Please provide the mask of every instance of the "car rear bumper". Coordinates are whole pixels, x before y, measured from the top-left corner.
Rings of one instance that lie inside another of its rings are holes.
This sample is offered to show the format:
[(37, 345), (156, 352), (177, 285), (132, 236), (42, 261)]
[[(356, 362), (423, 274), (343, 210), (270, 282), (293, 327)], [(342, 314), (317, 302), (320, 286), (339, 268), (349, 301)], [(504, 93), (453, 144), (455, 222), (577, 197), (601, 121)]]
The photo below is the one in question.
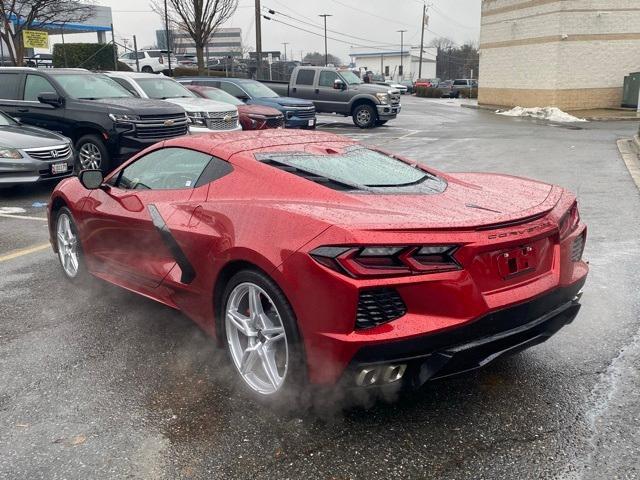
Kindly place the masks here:
[(341, 382), (346, 386), (378, 386), (389, 381), (384, 374), (395, 366), (395, 373), (404, 372), (397, 383), (403, 387), (416, 388), (431, 380), (447, 377), (480, 368), (505, 355), (516, 353), (545, 341), (566, 325), (573, 321), (580, 309), (581, 290), (585, 282), (584, 277), (573, 285), (555, 290), (532, 300), (489, 314), (455, 329), (410, 339), (363, 347), (356, 354), (342, 376)]

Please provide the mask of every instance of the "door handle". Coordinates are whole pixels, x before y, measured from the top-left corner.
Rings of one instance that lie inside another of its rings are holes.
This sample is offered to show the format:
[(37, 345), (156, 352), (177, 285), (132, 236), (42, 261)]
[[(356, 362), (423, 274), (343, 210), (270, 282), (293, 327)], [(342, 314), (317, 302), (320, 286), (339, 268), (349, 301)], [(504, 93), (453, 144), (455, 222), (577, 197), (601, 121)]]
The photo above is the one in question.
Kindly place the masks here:
[(315, 91), (316, 94), (319, 94), (319, 88), (316, 88)]
[(19, 108), (18, 107), (17, 112), (22, 113), (28, 113), (29, 111), (29, 109), (27, 108)]
[(295, 87), (293, 87), (292, 91), (295, 93), (297, 90), (297, 88)]

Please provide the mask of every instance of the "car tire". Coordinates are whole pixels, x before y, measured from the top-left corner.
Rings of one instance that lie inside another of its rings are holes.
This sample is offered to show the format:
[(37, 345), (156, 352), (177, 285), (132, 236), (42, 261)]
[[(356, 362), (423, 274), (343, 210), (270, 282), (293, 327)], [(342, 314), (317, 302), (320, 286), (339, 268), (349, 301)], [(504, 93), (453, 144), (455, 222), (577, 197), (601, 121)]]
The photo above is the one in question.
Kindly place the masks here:
[(353, 123), (358, 127), (362, 129), (366, 129), (374, 127), (376, 125), (377, 117), (377, 113), (375, 109), (372, 105), (368, 104), (363, 104), (356, 106), (352, 113)]
[(141, 68), (141, 72), (146, 73), (154, 73), (153, 69), (150, 66), (146, 65), (148, 66), (144, 66)]
[(78, 169), (82, 170), (87, 169), (100, 169), (104, 174), (108, 173), (111, 165), (109, 154), (104, 143), (99, 136), (90, 134), (82, 136), (76, 143)]
[[(274, 281), (259, 270), (246, 269), (234, 274), (225, 287), (219, 309), (221, 332), (220, 337), (223, 341), (232, 367), (239, 376), (242, 391), (253, 399), (272, 406), (285, 403), (296, 409), (295, 400), (303, 398), (306, 384), (306, 364), (296, 318), (292, 308), (282, 291)], [(259, 299), (259, 310), (256, 314), (263, 320), (255, 320), (249, 298), (255, 293)], [(271, 358), (271, 367), (266, 366), (264, 358)], [(243, 331), (237, 326), (241, 321), (247, 330)], [(240, 317), (234, 317), (228, 312), (234, 312)], [(256, 336), (247, 336), (247, 332)], [(278, 336), (279, 340), (271, 341)]]
[(74, 283), (81, 284), (86, 281), (87, 273), (77, 228), (75, 221), (71, 212), (67, 207), (62, 207), (56, 212), (55, 219), (55, 239), (58, 252), (58, 259), (64, 274), (67, 279)]

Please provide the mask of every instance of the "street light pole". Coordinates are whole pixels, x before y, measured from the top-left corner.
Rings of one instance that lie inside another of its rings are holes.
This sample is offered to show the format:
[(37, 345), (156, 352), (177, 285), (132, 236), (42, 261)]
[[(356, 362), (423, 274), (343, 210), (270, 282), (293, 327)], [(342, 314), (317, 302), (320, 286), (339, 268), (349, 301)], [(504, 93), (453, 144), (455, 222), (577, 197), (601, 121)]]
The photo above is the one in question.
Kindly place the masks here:
[(255, 0), (255, 19), (256, 41), (256, 79), (260, 79), (262, 60), (262, 54), (261, 31), (261, 9), (260, 0)]
[(169, 37), (169, 26), (168, 15), (167, 0), (164, 0), (165, 20), (165, 36), (167, 51), (168, 64), (169, 76), (173, 76), (172, 72), (171, 61), (170, 38)]
[(328, 66), (328, 58), (327, 39), (327, 17), (333, 16), (329, 14), (322, 14), (318, 16), (325, 18), (324, 19), (324, 34), (325, 54), (325, 67)]
[(424, 33), (426, 25), (428, 21), (426, 14), (427, 14), (427, 5), (424, 3), (423, 8), (422, 25), (421, 36), (420, 49), (419, 62), (419, 66), (418, 79), (422, 79), (423, 50), (424, 48)]
[(288, 60), (287, 59), (287, 50), (286, 46), (290, 43), (288, 42), (282, 42), (282, 44), (284, 47), (284, 61)]
[(406, 30), (399, 30), (397, 31), (401, 34), (401, 38), (400, 59), (400, 68), (399, 77), (400, 77), (398, 81), (402, 80), (404, 75), (403, 64), (403, 39), (404, 33), (408, 31)]

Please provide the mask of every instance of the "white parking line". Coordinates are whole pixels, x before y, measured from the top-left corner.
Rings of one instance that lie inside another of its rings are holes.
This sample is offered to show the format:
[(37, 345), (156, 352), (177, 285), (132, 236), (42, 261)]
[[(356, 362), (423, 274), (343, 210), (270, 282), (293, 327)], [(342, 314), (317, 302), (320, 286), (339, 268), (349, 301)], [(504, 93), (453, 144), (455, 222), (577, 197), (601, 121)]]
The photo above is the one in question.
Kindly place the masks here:
[(6, 214), (0, 213), (0, 217), (9, 218), (19, 219), (30, 220), (44, 221), (45, 223), (48, 219), (43, 217), (39, 217), (20, 215)]

